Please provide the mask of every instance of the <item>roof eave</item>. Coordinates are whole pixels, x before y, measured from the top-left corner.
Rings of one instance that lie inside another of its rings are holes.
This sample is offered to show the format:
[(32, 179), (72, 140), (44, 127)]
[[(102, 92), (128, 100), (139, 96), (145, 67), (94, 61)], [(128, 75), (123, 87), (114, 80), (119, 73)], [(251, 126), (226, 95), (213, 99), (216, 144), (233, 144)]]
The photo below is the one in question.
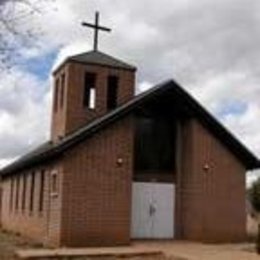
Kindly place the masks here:
[[(130, 113), (134, 108), (138, 108), (139, 105), (153, 98), (162, 94), (169, 89), (174, 89), (180, 92), (186, 100), (190, 102), (197, 110), (198, 115), (203, 118), (206, 117), (205, 123), (208, 119), (209, 124), (214, 125), (218, 127), (218, 131), (222, 131), (222, 139), (225, 137), (230, 139), (230, 143), (228, 144), (224, 142), (225, 146), (229, 146), (230, 151), (240, 160), (247, 170), (252, 170), (260, 168), (260, 160), (255, 156), (235, 137), (221, 124), (194, 99), (185, 91), (181, 89), (177, 83), (172, 80), (168, 80), (137, 96), (132, 100), (113, 111), (96, 120), (63, 140), (62, 142), (34, 158), (30, 161), (20, 162), (18, 160), (18, 166), (15, 162), (8, 167), (4, 168), (4, 170), (0, 171), (1, 174), (8, 174), (18, 170), (23, 167), (30, 167), (32, 162), (36, 163), (42, 160), (42, 158), (49, 159), (60, 154), (69, 147), (75, 145), (96, 132), (118, 119)], [(239, 153), (235, 152), (235, 148), (240, 150)]]
[(52, 73), (53, 77), (54, 76), (61, 70), (61, 68), (65, 66), (65, 64), (71, 62), (79, 64), (88, 65), (99, 66), (103, 67), (112, 68), (120, 70), (131, 71), (136, 72), (137, 70), (137, 68), (133, 66), (125, 67), (108, 65), (104, 64), (100, 64), (92, 62), (87, 62), (75, 60), (73, 57), (67, 57)]

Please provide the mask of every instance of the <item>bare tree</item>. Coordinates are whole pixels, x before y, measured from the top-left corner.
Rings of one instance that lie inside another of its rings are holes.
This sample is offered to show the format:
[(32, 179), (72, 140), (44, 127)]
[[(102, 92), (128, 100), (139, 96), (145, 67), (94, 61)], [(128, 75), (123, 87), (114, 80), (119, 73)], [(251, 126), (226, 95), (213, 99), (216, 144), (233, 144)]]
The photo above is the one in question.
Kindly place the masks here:
[(20, 53), (19, 51), (21, 47), (36, 47), (36, 40), (40, 33), (40, 28), (35, 28), (29, 23), (33, 16), (41, 15), (44, 10), (43, 6), (46, 6), (47, 2), (49, 4), (55, 1), (53, 0), (0, 0), (0, 68), (5, 69), (10, 68), (19, 59)]

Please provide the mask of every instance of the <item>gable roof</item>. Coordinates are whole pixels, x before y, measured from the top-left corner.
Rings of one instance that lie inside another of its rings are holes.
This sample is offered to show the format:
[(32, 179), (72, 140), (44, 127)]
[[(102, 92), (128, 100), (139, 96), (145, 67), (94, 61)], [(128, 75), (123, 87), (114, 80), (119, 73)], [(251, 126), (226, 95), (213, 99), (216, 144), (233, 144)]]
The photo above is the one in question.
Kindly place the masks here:
[(227, 146), (230, 150), (245, 166), (249, 170), (260, 168), (260, 160), (254, 155), (208, 112), (194, 99), (173, 80), (169, 80), (161, 84), (157, 85), (151, 89), (137, 96), (128, 102), (101, 117), (100, 117), (69, 135), (65, 137), (60, 142), (55, 144), (50, 142), (36, 149), (29, 154), (22, 157), (15, 162), (1, 170), (0, 173), (3, 176), (14, 173), (25, 168), (32, 166), (60, 155), (68, 149), (76, 145), (113, 122), (123, 117), (144, 105), (146, 102), (157, 99), (164, 96), (175, 95), (182, 104), (188, 107), (193, 114), (193, 116), (200, 120), (221, 142)]
[(55, 69), (53, 73), (55, 74), (63, 64), (69, 61), (90, 65), (95, 65), (111, 67), (119, 69), (136, 71), (136, 67), (133, 66), (122, 61), (102, 52), (98, 51), (91, 51), (87, 52), (72, 56), (70, 56), (60, 65)]

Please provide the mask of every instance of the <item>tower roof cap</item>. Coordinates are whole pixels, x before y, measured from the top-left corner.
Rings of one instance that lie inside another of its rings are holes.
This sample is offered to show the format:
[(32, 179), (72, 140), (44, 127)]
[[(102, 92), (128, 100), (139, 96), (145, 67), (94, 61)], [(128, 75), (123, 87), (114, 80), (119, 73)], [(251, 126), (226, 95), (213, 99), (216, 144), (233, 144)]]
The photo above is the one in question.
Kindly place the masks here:
[(98, 65), (107, 67), (111, 67), (119, 69), (136, 71), (136, 67), (126, 63), (120, 60), (102, 52), (98, 51), (91, 51), (87, 52), (71, 56), (70, 56), (59, 66), (55, 70), (53, 73), (55, 74), (64, 63), (70, 61), (76, 62), (89, 65)]

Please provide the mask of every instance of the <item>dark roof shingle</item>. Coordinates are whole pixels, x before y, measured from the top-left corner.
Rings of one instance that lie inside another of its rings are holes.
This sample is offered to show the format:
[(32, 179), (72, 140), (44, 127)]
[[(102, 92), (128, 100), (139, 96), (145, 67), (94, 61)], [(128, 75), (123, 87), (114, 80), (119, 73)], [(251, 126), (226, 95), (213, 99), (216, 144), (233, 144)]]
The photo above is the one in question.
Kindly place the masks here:
[(53, 73), (55, 74), (59, 69), (65, 62), (70, 61), (86, 64), (91, 65), (97, 65), (106, 66), (119, 69), (127, 70), (131, 70), (135, 71), (136, 67), (133, 66), (122, 61), (102, 52), (98, 51), (89, 51), (91, 52), (87, 52), (72, 56), (68, 57)]

